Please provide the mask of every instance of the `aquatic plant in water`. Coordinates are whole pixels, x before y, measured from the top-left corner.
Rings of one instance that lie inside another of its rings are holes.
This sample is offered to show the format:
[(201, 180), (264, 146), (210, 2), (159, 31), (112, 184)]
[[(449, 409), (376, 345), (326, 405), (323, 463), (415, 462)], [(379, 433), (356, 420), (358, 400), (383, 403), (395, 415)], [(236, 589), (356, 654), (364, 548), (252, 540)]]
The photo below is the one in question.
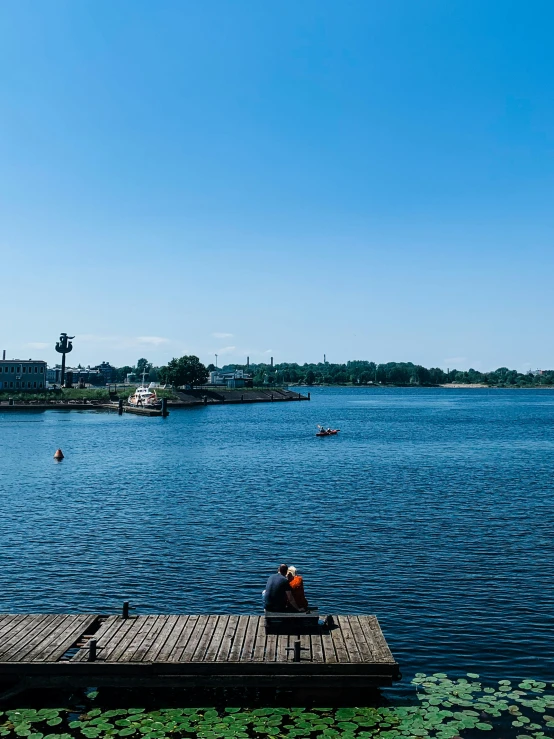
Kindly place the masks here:
[(152, 739), (197, 737), (201, 739), (299, 738), (314, 739), (368, 739), (372, 737), (383, 739), (435, 737), (439, 739), (469, 738), (491, 731), (487, 736), (520, 739), (546, 739), (554, 736), (554, 684), (531, 680), (516, 682), (501, 680), (495, 685), (482, 685), (477, 674), (468, 673), (466, 678), (450, 679), (443, 672), (429, 675), (418, 673), (412, 681), (416, 689), (417, 703), (382, 707), (331, 708), (256, 708), (251, 710), (229, 707), (221, 711), (210, 708), (167, 708), (151, 711), (141, 708), (127, 708), (103, 710), (99, 707), (91, 708), (77, 718), (67, 709), (16, 709), (0, 712), (0, 737), (38, 739), (94, 739), (108, 737), (132, 737), (136, 739)]

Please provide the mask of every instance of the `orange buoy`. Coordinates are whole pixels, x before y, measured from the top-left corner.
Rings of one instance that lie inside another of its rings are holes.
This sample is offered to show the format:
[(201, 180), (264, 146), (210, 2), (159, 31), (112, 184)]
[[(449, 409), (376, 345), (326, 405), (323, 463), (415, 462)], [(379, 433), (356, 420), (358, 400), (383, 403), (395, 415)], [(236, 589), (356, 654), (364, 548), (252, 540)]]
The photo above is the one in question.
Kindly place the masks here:
[(64, 455), (61, 449), (59, 447), (54, 454), (54, 459), (61, 461), (64, 457)]

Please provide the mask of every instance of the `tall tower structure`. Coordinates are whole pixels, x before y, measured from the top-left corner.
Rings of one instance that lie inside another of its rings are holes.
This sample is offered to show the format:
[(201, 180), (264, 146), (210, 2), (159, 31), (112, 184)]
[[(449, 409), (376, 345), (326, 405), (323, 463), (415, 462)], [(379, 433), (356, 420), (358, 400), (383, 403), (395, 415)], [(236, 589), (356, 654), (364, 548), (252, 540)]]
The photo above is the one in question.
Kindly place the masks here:
[(66, 354), (72, 351), (73, 346), (71, 340), (75, 338), (67, 335), (67, 333), (62, 333), (60, 336), (60, 340), (56, 343), (55, 348), (57, 352), (62, 354), (61, 381), (62, 388), (65, 384), (65, 372)]

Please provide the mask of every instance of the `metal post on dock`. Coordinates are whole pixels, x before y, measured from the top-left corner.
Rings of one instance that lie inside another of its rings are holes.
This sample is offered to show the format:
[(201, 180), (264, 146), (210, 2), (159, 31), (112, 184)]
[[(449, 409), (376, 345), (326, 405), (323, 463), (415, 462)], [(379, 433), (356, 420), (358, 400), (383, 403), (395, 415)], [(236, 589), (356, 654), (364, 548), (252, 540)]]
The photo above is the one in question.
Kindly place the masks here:
[(121, 399), (119, 399), (118, 404), (118, 415), (120, 415), (120, 417), (123, 413), (123, 400)]
[(97, 640), (95, 639), (90, 639), (88, 646), (89, 646), (89, 650), (88, 661), (92, 662), (96, 661), (97, 651)]
[(293, 659), (294, 662), (300, 662), (301, 660), (301, 651), (302, 649), (300, 640), (296, 640), (294, 641), (294, 645), (293, 647), (289, 647), (285, 650), (288, 651), (292, 651), (294, 652)]
[(123, 603), (122, 614), (122, 618), (124, 619), (128, 619), (129, 617), (129, 601), (124, 601)]
[(162, 412), (162, 417), (165, 418), (168, 416), (167, 405), (167, 398), (163, 397), (161, 402), (162, 404), (161, 408)]

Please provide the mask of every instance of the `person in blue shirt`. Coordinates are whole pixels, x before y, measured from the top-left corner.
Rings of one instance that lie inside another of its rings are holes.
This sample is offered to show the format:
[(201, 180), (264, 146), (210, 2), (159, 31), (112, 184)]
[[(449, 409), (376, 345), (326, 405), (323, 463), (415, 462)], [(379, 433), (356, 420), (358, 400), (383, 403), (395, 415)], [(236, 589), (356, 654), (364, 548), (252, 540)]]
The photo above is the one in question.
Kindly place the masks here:
[(272, 612), (283, 612), (287, 610), (293, 610), (299, 612), (303, 610), (297, 604), (292, 593), (292, 589), (287, 578), (288, 565), (282, 563), (278, 569), (277, 573), (269, 577), (263, 594), (265, 610)]

